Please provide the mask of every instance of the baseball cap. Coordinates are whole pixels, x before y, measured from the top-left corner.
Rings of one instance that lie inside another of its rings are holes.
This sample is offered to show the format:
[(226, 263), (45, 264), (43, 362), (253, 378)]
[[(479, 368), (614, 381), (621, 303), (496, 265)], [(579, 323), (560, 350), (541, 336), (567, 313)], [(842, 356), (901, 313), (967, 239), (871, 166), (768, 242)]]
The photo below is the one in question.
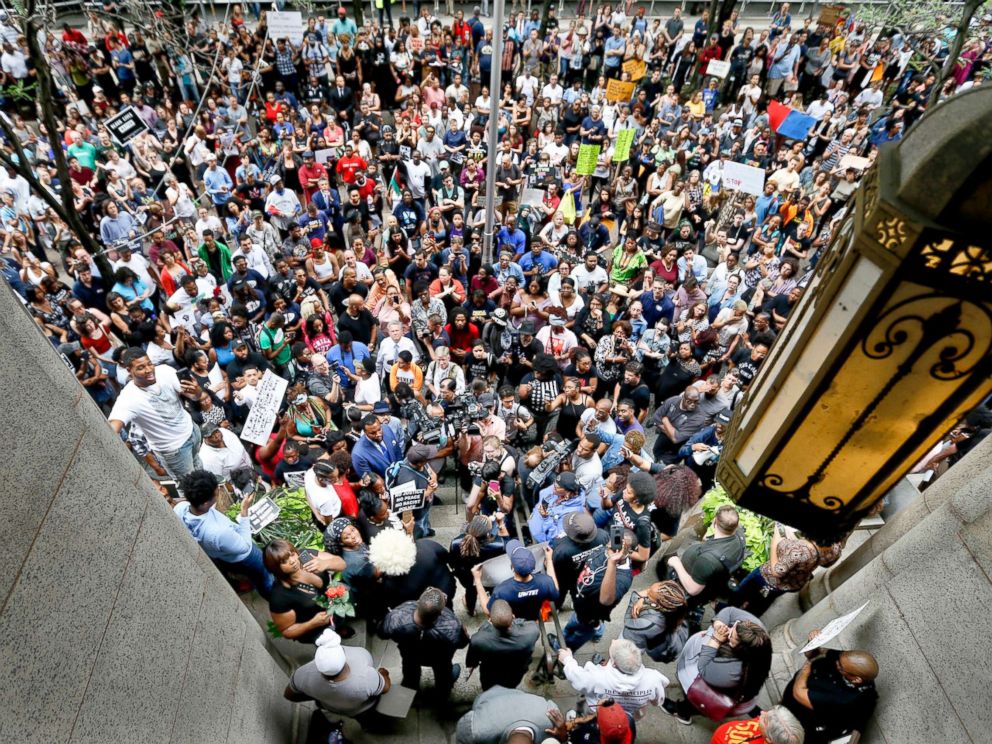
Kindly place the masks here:
[(578, 492), (579, 488), (579, 485), (575, 475), (569, 471), (565, 471), (558, 475), (555, 480), (555, 484), (566, 491), (574, 492)]
[(233, 342), (232, 347), (233, 349), (242, 348), (247, 348), (247, 343), (242, 339), (237, 339)]
[(303, 152), (303, 156), (302, 154), (303, 159), (313, 159), (314, 157), (314, 152), (309, 150)]
[(377, 414), (386, 414), (390, 413), (390, 408), (389, 404), (385, 401), (380, 400), (374, 404), (372, 409), (372, 413)]
[(492, 312), (492, 319), (495, 324), (502, 327), (505, 327), (507, 323), (508, 314), (505, 308), (498, 308)]
[(506, 554), (509, 556), (512, 569), (518, 574), (522, 576), (528, 576), (533, 573), (536, 567), (536, 560), (531, 552), (518, 540), (513, 539), (506, 543)]
[(418, 467), (423, 465), (428, 462), (431, 454), (431, 449), (426, 445), (416, 441), (409, 449), (406, 455), (407, 461), (413, 466)]
[(576, 543), (581, 544), (586, 544), (592, 541), (596, 535), (597, 529), (593, 518), (587, 511), (573, 511), (565, 515), (563, 522), (563, 528), (566, 535)]
[(277, 175), (272, 175), (269, 179), (269, 183), (274, 186), (279, 183), (283, 180), (281, 176)]
[(219, 427), (215, 422), (206, 422), (200, 426), (200, 431), (202, 436), (207, 437), (218, 431)]
[(519, 327), (519, 333), (527, 335), (535, 335), (535, 323), (531, 320), (527, 319), (522, 322)]
[(739, 118), (733, 119), (732, 126), (743, 126), (743, 120)]
[(622, 706), (615, 704), (609, 705), (603, 704), (597, 708), (597, 723), (600, 735), (600, 743), (605, 744), (632, 744), (632, 734), (628, 717)]
[(442, 170), (446, 170), (450, 168), (449, 163), (448, 161), (444, 160), (439, 162), (439, 169)]
[(723, 425), (727, 425), (730, 423), (732, 416), (732, 412), (729, 408), (725, 408), (720, 411), (716, 414), (714, 419), (715, 423), (718, 423)]

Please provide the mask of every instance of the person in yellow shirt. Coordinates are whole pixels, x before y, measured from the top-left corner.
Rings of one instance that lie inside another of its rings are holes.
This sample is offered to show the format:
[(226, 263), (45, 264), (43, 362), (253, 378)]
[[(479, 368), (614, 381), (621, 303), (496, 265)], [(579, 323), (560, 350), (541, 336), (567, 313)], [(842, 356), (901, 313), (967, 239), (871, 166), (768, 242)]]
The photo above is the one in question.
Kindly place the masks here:
[(422, 391), (424, 383), (424, 375), (419, 366), (413, 363), (413, 356), (409, 350), (401, 350), (389, 373), (389, 380), (390, 390), (395, 392), (398, 383), (405, 383), (410, 386), (418, 400), (423, 401)]

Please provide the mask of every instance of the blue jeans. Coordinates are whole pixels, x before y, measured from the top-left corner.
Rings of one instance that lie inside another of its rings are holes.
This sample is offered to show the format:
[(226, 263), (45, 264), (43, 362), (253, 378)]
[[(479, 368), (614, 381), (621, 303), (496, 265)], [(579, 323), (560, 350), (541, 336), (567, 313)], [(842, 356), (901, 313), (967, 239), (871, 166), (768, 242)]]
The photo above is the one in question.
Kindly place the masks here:
[(600, 507), (595, 509), (592, 516), (597, 527), (604, 528), (611, 522), (614, 513), (614, 509), (605, 509)]
[(184, 476), (193, 471), (204, 468), (198, 454), (202, 443), (202, 436), (199, 429), (194, 422), (192, 433), (185, 443), (176, 450), (169, 452), (153, 452), (163, 467), (174, 480), (178, 481)]
[(574, 614), (562, 631), (563, 633), (565, 645), (575, 653), (579, 648), (590, 641), (598, 641), (603, 635), (605, 631), (605, 626), (601, 621), (592, 626), (579, 620)]
[(245, 573), (254, 586), (257, 592), (268, 601), (274, 582), (274, 578), (264, 564), (262, 551), (257, 545), (253, 545), (249, 556), (233, 565)]

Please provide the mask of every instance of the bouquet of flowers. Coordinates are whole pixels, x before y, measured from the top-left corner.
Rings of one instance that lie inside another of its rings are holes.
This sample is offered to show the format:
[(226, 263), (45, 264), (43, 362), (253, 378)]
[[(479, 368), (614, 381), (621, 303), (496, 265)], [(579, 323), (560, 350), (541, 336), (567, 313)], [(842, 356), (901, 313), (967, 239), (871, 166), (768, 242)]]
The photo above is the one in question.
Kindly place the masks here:
[(353, 603), (351, 601), (349, 588), (345, 584), (332, 580), (323, 595), (320, 596), (314, 601), (330, 614), (339, 617), (354, 617), (356, 613)]

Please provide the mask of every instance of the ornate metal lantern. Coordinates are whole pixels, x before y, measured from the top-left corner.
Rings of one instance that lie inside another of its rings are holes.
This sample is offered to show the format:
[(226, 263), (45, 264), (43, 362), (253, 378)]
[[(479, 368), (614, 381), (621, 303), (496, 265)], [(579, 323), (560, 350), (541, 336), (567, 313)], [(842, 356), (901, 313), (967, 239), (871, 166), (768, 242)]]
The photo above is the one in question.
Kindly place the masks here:
[(738, 410), (718, 468), (719, 480), (742, 505), (790, 524), (819, 539), (832, 540), (850, 531), (870, 508), (967, 412), (992, 392), (992, 126), (992, 90), (976, 89), (959, 95), (933, 110), (897, 145), (883, 147), (876, 166), (866, 176), (814, 276)]

